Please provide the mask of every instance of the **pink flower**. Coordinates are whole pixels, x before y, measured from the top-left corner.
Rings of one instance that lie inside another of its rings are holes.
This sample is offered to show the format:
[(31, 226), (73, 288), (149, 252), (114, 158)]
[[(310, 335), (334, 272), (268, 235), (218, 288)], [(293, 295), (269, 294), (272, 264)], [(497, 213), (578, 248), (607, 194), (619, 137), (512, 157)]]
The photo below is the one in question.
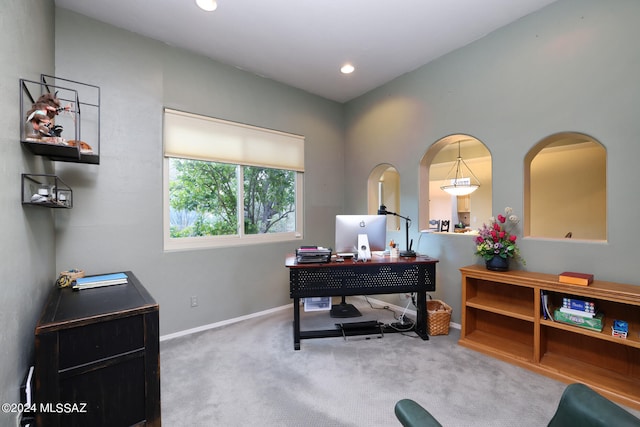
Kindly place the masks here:
[(506, 208), (504, 214), (491, 217), (488, 224), (484, 224), (478, 230), (478, 234), (475, 239), (476, 245), (476, 250), (475, 254), (482, 256), (486, 261), (496, 256), (512, 258), (517, 258), (525, 266), (525, 262), (520, 254), (520, 250), (516, 243), (517, 238), (515, 234), (514, 226), (519, 223), (519, 218), (512, 214), (512, 208)]

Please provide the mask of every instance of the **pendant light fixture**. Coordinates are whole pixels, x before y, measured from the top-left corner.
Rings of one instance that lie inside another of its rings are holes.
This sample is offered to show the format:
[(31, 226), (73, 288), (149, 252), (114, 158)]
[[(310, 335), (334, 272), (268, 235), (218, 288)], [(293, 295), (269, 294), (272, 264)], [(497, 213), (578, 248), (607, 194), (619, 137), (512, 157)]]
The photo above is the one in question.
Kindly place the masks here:
[[(462, 158), (460, 152), (460, 141), (458, 141), (458, 156), (456, 161), (447, 175), (444, 186), (439, 187), (444, 191), (455, 196), (462, 196), (470, 194), (479, 188), (480, 182)], [(465, 178), (465, 167), (468, 172)]]
[(216, 0), (196, 0), (196, 4), (202, 9), (209, 12), (216, 10), (217, 6), (217, 4)]

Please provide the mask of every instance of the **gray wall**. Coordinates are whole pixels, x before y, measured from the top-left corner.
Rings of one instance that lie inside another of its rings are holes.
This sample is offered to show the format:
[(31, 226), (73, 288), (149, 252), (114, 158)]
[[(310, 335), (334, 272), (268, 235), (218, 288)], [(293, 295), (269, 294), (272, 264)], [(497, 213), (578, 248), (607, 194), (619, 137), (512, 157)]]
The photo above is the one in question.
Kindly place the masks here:
[[(640, 15), (640, 3), (634, 0), (562, 0), (489, 36), (402, 77), (346, 105), (340, 105), (63, 10), (54, 9), (52, 1), (5, 1), (0, 11), (4, 37), (0, 39), (0, 86), (10, 101), (3, 104), (0, 122), (5, 130), (0, 137), (1, 215), (5, 235), (0, 250), (4, 283), (0, 303), (0, 381), (2, 402), (17, 402), (19, 383), (33, 351), (33, 328), (57, 271), (78, 266), (91, 273), (132, 269), (161, 304), (161, 334), (167, 334), (283, 305), (289, 303), (284, 255), (300, 243), (168, 253), (162, 251), (162, 198), (161, 113), (164, 106), (306, 135), (305, 242), (332, 245), (334, 214), (366, 211), (366, 182), (369, 172), (380, 163), (392, 163), (401, 174), (401, 212), (415, 219), (426, 210), (417, 203), (419, 160), (433, 142), (451, 133), (468, 133), (481, 139), (493, 153), (493, 204), (495, 212), (509, 205), (522, 212), (523, 161), (526, 152), (539, 140), (552, 133), (568, 130), (588, 133), (603, 143), (608, 151), (608, 243), (525, 239), (521, 247), (529, 270), (556, 273), (563, 270), (593, 271), (599, 279), (637, 283), (634, 266), (638, 233), (632, 223), (640, 204), (633, 184), (640, 181), (637, 113), (640, 109), (640, 50), (633, 47), (640, 35), (634, 19)], [(102, 131), (100, 166), (52, 163), (24, 152), (19, 145), (18, 78), (37, 79), (42, 71), (102, 87)], [(459, 320), (460, 279), (458, 267), (476, 262), (470, 237), (431, 235), (421, 237), (417, 250), (439, 258), (437, 296), (454, 306), (454, 320)], [(54, 170), (74, 189), (74, 209), (61, 212), (20, 206), (19, 177), (22, 172), (36, 173)], [(198, 294), (200, 307), (189, 308), (189, 296)], [(0, 424), (6, 425), (11, 415), (1, 414)], [(411, 235), (418, 241), (416, 220)]]
[[(636, 186), (640, 179), (637, 161), (640, 156), (640, 122), (637, 116), (640, 109), (640, 50), (637, 46), (640, 34), (636, 19), (640, 14), (640, 1), (561, 0), (545, 8), (373, 91), (347, 104), (346, 160), (349, 165), (346, 198), (348, 210), (366, 206), (365, 187), (368, 174), (375, 165), (385, 162), (393, 164), (401, 175), (401, 211), (414, 219), (428, 211), (417, 202), (419, 162), (429, 146), (444, 136), (456, 133), (470, 134), (480, 139), (490, 150), (493, 163), (493, 208), (496, 215), (509, 205), (521, 216), (523, 209), (523, 162), (527, 151), (547, 135), (562, 131), (575, 131), (589, 134), (605, 145), (608, 156), (608, 243), (563, 240), (525, 239), (520, 245), (529, 270), (556, 274), (566, 270), (593, 272), (598, 279), (638, 284), (635, 266), (639, 233), (634, 224), (640, 204)], [(437, 296), (454, 306), (454, 321), (460, 320), (460, 267), (476, 262), (472, 237), (429, 235), (422, 238), (419, 251), (439, 258)], [(416, 220), (411, 235), (418, 238)]]
[[(161, 334), (165, 335), (289, 304), (288, 272), (284, 266), (284, 257), (303, 241), (205, 250), (163, 253), (162, 236), (162, 108), (167, 107), (283, 131), (305, 136), (305, 242), (330, 245), (333, 240), (333, 217), (343, 208), (343, 194), (340, 186), (343, 179), (343, 106), (309, 94), (96, 21), (63, 9), (56, 9), (56, 75), (101, 86), (101, 122), (100, 165), (56, 164), (57, 173), (74, 191), (74, 208), (57, 217), (57, 269), (80, 267), (91, 273), (132, 270), (159, 303)], [(199, 307), (190, 308), (191, 295), (198, 296)]]
[[(52, 2), (36, 0), (4, 1), (0, 9), (0, 23), (3, 35), (0, 39), (0, 91), (6, 99), (0, 106), (0, 164), (0, 222), (2, 226), (2, 236), (0, 246), (0, 270), (3, 281), (0, 292), (0, 403), (19, 403), (19, 386), (33, 355), (33, 333), (36, 322), (47, 295), (55, 279), (55, 243), (52, 210), (21, 205), (21, 173), (47, 173), (52, 171), (51, 162), (32, 156), (23, 150), (20, 143), (19, 78), (38, 80), (41, 73), (52, 73), (54, 68), (53, 42), (54, 20)], [(4, 413), (0, 414), (0, 425), (15, 425), (16, 414)]]

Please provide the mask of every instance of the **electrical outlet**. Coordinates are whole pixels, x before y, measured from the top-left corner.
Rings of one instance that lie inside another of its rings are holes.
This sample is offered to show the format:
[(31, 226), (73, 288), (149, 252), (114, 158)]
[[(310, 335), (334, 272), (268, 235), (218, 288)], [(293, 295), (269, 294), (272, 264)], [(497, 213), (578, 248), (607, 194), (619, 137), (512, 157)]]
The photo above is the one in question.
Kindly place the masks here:
[(191, 307), (197, 307), (198, 305), (198, 301), (197, 296), (191, 296)]

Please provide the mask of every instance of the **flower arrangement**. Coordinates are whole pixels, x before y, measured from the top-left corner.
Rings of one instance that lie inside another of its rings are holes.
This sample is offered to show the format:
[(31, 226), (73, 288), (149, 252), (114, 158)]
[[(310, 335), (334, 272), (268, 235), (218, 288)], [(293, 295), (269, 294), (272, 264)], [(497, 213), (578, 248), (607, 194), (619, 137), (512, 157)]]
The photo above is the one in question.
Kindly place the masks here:
[(476, 250), (475, 254), (482, 256), (486, 262), (496, 256), (503, 258), (515, 258), (520, 260), (524, 266), (525, 262), (516, 243), (517, 237), (512, 231), (520, 221), (519, 217), (513, 214), (512, 208), (508, 207), (505, 210), (505, 215), (500, 215), (490, 218), (490, 225), (484, 224), (478, 231), (478, 235), (475, 239), (476, 246)]

